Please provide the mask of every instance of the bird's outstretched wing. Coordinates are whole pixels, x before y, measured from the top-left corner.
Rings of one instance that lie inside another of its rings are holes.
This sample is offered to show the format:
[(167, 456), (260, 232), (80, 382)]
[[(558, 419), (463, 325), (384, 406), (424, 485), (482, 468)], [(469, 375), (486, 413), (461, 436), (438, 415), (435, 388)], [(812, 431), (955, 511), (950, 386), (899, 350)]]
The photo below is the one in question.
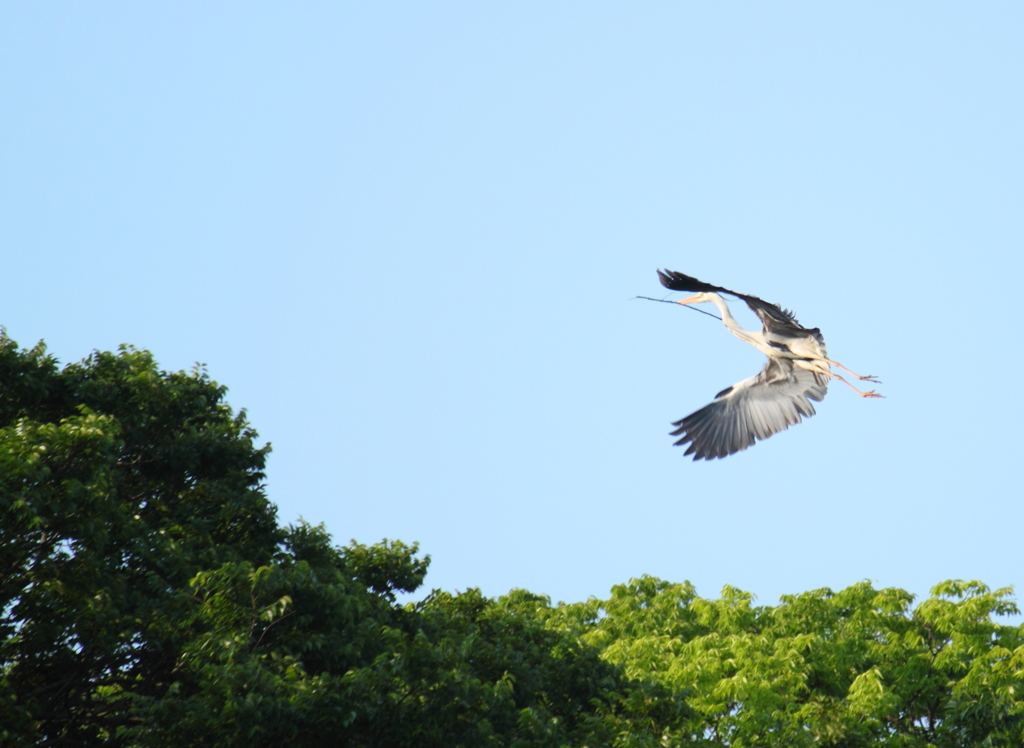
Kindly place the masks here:
[(799, 323), (791, 312), (754, 296), (744, 294), (700, 281), (690, 276), (674, 271), (667, 270), (663, 271), (659, 269), (658, 273), (661, 284), (671, 290), (692, 293), (712, 292), (719, 293), (726, 293), (741, 299), (758, 315), (766, 329), (780, 325), (792, 325), (800, 328)]
[(816, 413), (811, 401), (821, 401), (827, 392), (827, 377), (797, 366), (789, 359), (769, 359), (763, 369), (755, 376), (740, 382), (718, 394), (713, 402), (673, 424), (677, 428), (671, 435), (681, 437), (674, 445), (681, 446), (689, 443), (685, 455), (694, 454), (694, 460), (722, 458), (747, 448), (757, 440), (762, 440)]

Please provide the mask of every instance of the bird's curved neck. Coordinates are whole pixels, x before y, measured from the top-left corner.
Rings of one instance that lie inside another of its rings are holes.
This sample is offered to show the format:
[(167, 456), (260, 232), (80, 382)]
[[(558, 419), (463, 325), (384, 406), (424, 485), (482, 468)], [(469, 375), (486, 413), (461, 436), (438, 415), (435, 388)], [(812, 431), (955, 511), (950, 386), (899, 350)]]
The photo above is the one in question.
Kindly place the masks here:
[(721, 313), (723, 323), (732, 334), (746, 342), (753, 342), (757, 336), (749, 331), (745, 330), (732, 315), (727, 303), (723, 297), (716, 293), (711, 293), (707, 295)]
[(743, 329), (732, 315), (728, 305), (724, 298), (720, 295), (716, 293), (709, 293), (708, 296), (710, 300), (718, 309), (721, 314), (724, 325), (731, 330), (737, 329), (741, 330)]

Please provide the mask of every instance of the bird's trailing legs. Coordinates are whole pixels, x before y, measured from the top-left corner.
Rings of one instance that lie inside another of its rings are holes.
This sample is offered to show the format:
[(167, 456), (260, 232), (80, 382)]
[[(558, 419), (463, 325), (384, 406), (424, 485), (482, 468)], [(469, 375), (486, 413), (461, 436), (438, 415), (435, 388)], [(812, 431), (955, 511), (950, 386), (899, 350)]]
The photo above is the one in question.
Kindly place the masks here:
[[(862, 397), (871, 398), (882, 398), (885, 397), (873, 391), (864, 392), (858, 389), (841, 376), (831, 372), (820, 372), (831, 378), (837, 379), (844, 383)], [(875, 382), (878, 380), (876, 380), (866, 377), (859, 377), (862, 379)]]
[(839, 363), (823, 357), (822, 360), (833, 366), (835, 366), (845, 371), (846, 371), (860, 380), (875, 383), (882, 383), (873, 375), (867, 375), (869, 376), (860, 375)]

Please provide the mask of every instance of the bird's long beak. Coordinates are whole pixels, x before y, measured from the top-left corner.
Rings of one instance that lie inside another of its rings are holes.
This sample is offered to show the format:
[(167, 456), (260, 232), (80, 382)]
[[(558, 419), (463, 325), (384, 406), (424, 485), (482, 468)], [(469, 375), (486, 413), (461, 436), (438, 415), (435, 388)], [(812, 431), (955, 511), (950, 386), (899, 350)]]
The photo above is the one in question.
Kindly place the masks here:
[(682, 305), (687, 305), (695, 303), (701, 301), (700, 294), (698, 294), (678, 301), (675, 303)]

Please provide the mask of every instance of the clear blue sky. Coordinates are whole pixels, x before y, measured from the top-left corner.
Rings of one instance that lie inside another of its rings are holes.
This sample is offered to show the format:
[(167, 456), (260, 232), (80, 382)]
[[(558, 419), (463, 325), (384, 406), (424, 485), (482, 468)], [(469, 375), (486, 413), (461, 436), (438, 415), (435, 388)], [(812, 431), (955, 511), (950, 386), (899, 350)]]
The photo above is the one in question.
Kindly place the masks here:
[[(499, 594), (520, 586), (565, 601), (582, 600), (643, 573), (693, 582), (704, 597), (731, 583), (772, 604), (779, 595), (869, 580), (922, 594), (947, 577), (1024, 587), (1020, 349), (1016, 340), (1024, 229), (1024, 7), (1019, 3), (422, 3), (52, 3), (6, 4), (0, 13), (0, 321), (23, 346), (43, 339), (64, 363), (125, 342), (151, 350), (166, 370), (204, 362), (273, 447), (267, 488), (284, 521), (324, 522), (337, 541), (417, 540), (433, 560), (426, 586)], [(882, 379), (886, 400), (865, 401), (835, 385), (814, 418), (727, 460), (695, 464), (671, 446), (670, 424), (761, 367), (761, 356), (707, 317), (630, 298), (661, 295), (655, 268), (674, 269), (782, 304), (822, 331), (836, 360)]]

